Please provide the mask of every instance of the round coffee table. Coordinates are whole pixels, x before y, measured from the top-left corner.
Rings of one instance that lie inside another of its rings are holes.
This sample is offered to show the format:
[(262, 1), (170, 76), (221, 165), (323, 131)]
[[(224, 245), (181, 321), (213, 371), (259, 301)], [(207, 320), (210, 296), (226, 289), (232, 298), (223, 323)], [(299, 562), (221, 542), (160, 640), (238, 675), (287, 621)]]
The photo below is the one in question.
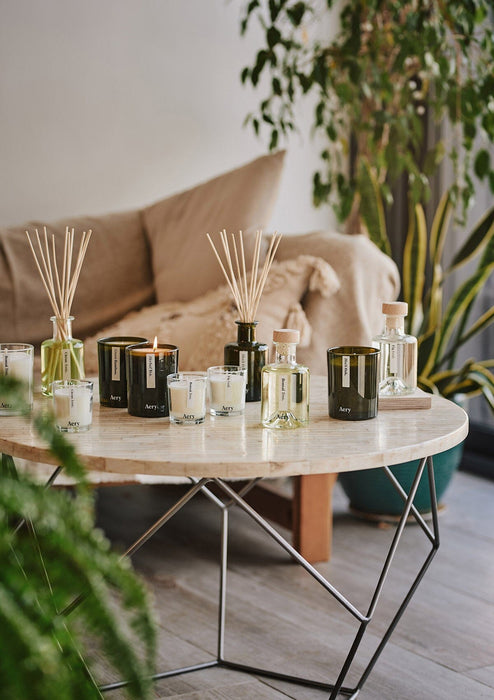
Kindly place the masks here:
[[(356, 698), (417, 588), (439, 546), (439, 536), (432, 456), (459, 444), (468, 433), (468, 418), (460, 407), (440, 397), (433, 397), (430, 410), (381, 410), (375, 419), (356, 422), (332, 420), (328, 417), (326, 378), (312, 377), (311, 384), (310, 422), (307, 427), (291, 431), (271, 431), (260, 426), (260, 404), (247, 403), (245, 415), (235, 417), (207, 417), (205, 423), (197, 426), (179, 426), (170, 424), (168, 419), (147, 419), (130, 416), (125, 410), (104, 408), (95, 401), (92, 429), (88, 432), (68, 436), (88, 469), (126, 474), (141, 474), (178, 477), (191, 483), (189, 490), (126, 551), (130, 557), (159, 529), (200, 491), (221, 510), (222, 520), (217, 658), (211, 662), (193, 665), (156, 675), (159, 679), (216, 666), (262, 675), (327, 690), (330, 700), (336, 700), (339, 694)], [(229, 511), (235, 504), (243, 510), (358, 621), (358, 630), (336, 681), (325, 683), (228, 661), (224, 652)], [(360, 611), (326, 579), (245, 500), (247, 493), (263, 478), (323, 474), (382, 467), (403, 497), (404, 506), (368, 608)], [(414, 518), (432, 545), (427, 557), (355, 687), (345, 687), (343, 683), (378, 603), (393, 558), (409, 516)], [(26, 421), (19, 417), (2, 418), (0, 432), (0, 451), (6, 455), (56, 465), (56, 461)], [(413, 506), (413, 498), (424, 470), (428, 473), (433, 518), (429, 526)], [(406, 494), (389, 469), (393, 464), (419, 459), (419, 464), (410, 492)], [(237, 491), (231, 480), (247, 480)], [(49, 405), (46, 399), (37, 399), (36, 408)], [(103, 687), (108, 690), (123, 686), (123, 682)], [(54, 481), (58, 468), (50, 481)]]

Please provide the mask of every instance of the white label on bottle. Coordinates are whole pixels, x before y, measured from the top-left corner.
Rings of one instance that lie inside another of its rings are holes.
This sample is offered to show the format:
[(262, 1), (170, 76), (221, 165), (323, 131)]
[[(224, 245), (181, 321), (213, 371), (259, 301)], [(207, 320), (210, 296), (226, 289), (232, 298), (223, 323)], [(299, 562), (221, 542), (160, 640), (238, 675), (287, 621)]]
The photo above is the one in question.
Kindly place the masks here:
[(75, 389), (72, 385), (69, 390), (69, 410), (70, 416), (72, 419), (74, 415), (75, 401)]
[(120, 348), (116, 347), (112, 347), (111, 370), (111, 379), (114, 381), (120, 381)]
[(70, 349), (65, 347), (62, 351), (62, 376), (63, 380), (67, 380), (71, 379), (71, 368)]
[(248, 351), (242, 350), (240, 351), (239, 352), (239, 364), (240, 368), (246, 371), (247, 371), (248, 367)]
[(403, 347), (401, 343), (390, 343), (389, 348), (389, 369), (390, 373), (396, 375), (401, 376), (403, 364)]
[(289, 375), (279, 375), (279, 393), (278, 402), (280, 410), (289, 410)]
[(365, 355), (358, 355), (358, 392), (363, 398), (365, 395), (365, 359), (366, 359)]
[(146, 354), (146, 388), (150, 389), (152, 388), (156, 388), (155, 365), (155, 354)]
[(225, 393), (224, 400), (225, 398), (225, 403), (231, 403), (233, 395), (232, 379), (232, 375), (228, 373), (226, 375), (225, 389)]
[(9, 375), (9, 363), (8, 352), (5, 352), (5, 353), (3, 356), (4, 373), (6, 376)]
[(342, 387), (346, 388), (350, 387), (350, 356), (342, 356), (342, 377), (341, 379), (342, 383)]
[(193, 381), (188, 379), (187, 384), (186, 401), (186, 405), (187, 409), (189, 409), (193, 406), (194, 400), (193, 385)]

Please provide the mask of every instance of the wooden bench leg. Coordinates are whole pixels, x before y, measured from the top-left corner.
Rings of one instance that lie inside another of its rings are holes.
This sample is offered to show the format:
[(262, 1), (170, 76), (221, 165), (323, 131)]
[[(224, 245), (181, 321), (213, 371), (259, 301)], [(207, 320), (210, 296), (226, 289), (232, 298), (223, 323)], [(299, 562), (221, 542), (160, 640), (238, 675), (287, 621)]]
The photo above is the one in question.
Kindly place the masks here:
[(294, 480), (292, 536), (293, 546), (311, 563), (330, 560), (332, 537), (332, 491), (337, 478), (337, 473), (296, 476)]

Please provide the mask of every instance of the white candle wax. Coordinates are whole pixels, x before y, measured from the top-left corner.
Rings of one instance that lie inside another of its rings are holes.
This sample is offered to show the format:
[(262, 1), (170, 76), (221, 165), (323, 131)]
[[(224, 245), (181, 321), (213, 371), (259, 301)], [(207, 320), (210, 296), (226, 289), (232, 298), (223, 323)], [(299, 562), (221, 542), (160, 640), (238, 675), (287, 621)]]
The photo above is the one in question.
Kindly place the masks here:
[(210, 395), (210, 408), (216, 413), (224, 414), (239, 413), (244, 409), (245, 403), (245, 376), (238, 374), (222, 373), (214, 374), (209, 377)]
[(68, 432), (76, 432), (88, 429), (92, 421), (92, 389), (87, 386), (82, 386), (71, 385), (67, 386), (56, 387), (53, 394), (56, 423), (60, 430)]
[(179, 380), (174, 381), (169, 384), (169, 392), (170, 402), (169, 411), (171, 420), (177, 422), (197, 422), (204, 419), (205, 415), (205, 379), (190, 379), (184, 378)]
[[(26, 350), (4, 349), (0, 351), (0, 375), (9, 376), (23, 382), (24, 386), (23, 399), (28, 405), (32, 406), (33, 397), (32, 393), (33, 377), (33, 356), (32, 347)], [(15, 412), (11, 404), (0, 398), (0, 413), (8, 415), (12, 412)]]

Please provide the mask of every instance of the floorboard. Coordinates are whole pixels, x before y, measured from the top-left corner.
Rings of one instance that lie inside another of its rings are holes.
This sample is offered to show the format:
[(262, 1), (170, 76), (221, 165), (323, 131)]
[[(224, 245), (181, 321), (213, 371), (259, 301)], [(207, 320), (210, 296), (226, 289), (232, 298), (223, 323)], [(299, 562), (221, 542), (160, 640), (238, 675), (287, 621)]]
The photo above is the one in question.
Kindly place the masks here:
[[(441, 546), (427, 574), (358, 699), (368, 700), (494, 700), (494, 482), (458, 472), (444, 498), (445, 507), (440, 516)], [(230, 517), (226, 650), (229, 659), (326, 682), (333, 680), (357, 629), (356, 620), (323, 591), (320, 585), (292, 562), (245, 513), (234, 510)], [(159, 672), (215, 657), (216, 640), (219, 540), (219, 511), (203, 497), (196, 498), (137, 553), (132, 561), (152, 592), (159, 631)], [(333, 559), (316, 567), (361, 610), (365, 612), (393, 531), (350, 516), (346, 498), (337, 484), (334, 496)], [(235, 671), (215, 668), (157, 682), (153, 687), (154, 699), (209, 700), (322, 700), (328, 693), (287, 683), (249, 676)], [(177, 499), (180, 487), (119, 486), (100, 490), (98, 497), (98, 523), (121, 552)], [(417, 525), (408, 525), (374, 618), (347, 684), (353, 685), (376, 647), (378, 635), (382, 633), (431, 546)], [(110, 700), (124, 699), (124, 691), (113, 691), (104, 696)], [(101, 665), (101, 683), (114, 680)]]

